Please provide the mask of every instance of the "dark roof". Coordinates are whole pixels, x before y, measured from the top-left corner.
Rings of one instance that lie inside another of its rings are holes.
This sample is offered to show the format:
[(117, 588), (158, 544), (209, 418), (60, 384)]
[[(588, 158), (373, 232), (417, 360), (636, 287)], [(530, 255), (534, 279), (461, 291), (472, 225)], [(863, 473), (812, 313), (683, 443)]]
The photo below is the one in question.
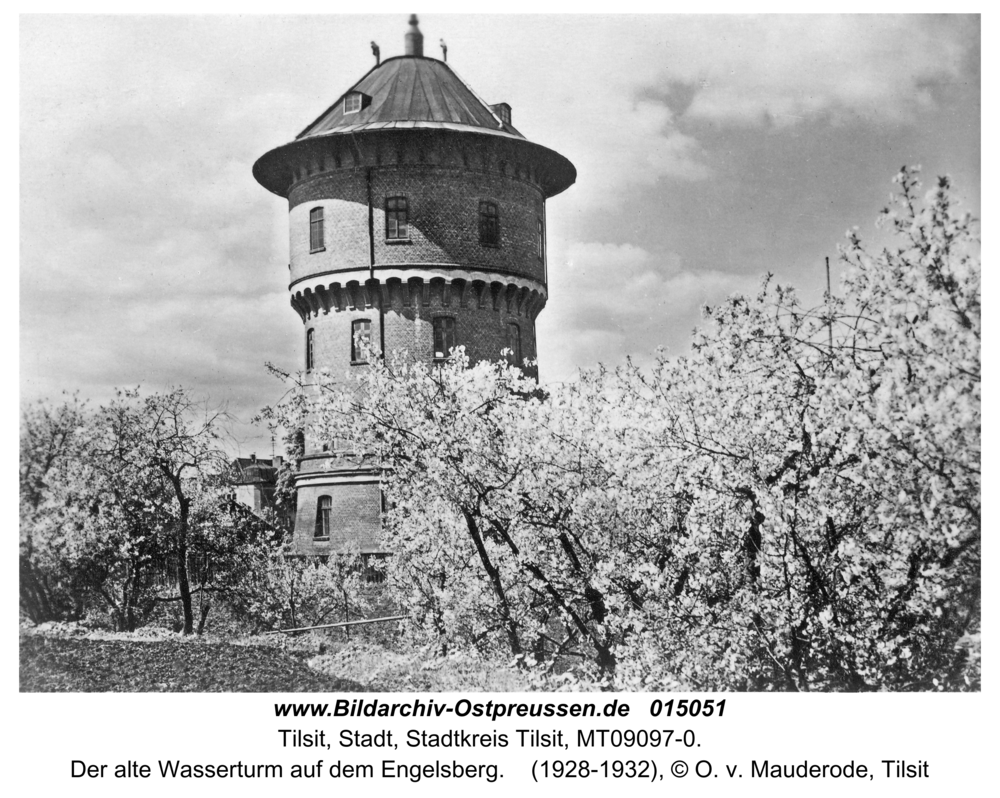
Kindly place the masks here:
[[(442, 138), (488, 135), (515, 152), (515, 160), (535, 164), (540, 185), (547, 198), (563, 191), (576, 181), (576, 169), (567, 158), (541, 145), (531, 142), (493, 110), (502, 104), (488, 105), (444, 62), (418, 55), (406, 55), (388, 59), (373, 68), (292, 141), (267, 152), (254, 163), (253, 173), (258, 182), (273, 193), (286, 198), (303, 164), (317, 163), (332, 139), (343, 138), (355, 150), (366, 139), (408, 130), (437, 131)], [(344, 98), (354, 91), (365, 95), (359, 111), (345, 114)]]
[(237, 501), (230, 499), (223, 502), (221, 508), (224, 512), (228, 512), (235, 521), (241, 522), (241, 530), (245, 538), (251, 533), (265, 537), (271, 544), (279, 544), (283, 542), (285, 532), (277, 526), (255, 514), (251, 509)]
[(235, 484), (275, 484), (277, 479), (277, 468), (270, 459), (236, 458), (233, 463), (234, 479)]
[[(371, 70), (318, 118), (297, 136), (297, 140), (327, 134), (391, 128), (427, 128), (466, 129), (524, 138), (513, 126), (504, 123), (445, 62), (419, 56), (401, 56), (388, 59)], [(361, 111), (345, 114), (344, 97), (355, 92), (366, 95)]]

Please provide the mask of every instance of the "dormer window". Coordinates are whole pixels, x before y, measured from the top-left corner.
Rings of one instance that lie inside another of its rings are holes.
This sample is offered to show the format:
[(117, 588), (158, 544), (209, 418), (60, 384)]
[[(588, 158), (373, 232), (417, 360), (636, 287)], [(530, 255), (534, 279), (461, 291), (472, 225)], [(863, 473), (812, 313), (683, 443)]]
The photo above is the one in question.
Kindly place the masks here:
[(501, 120), (505, 125), (511, 125), (511, 106), (506, 103), (499, 103), (491, 106), (493, 111)]
[(350, 92), (344, 98), (344, 115), (356, 113), (369, 105), (372, 99), (361, 92)]

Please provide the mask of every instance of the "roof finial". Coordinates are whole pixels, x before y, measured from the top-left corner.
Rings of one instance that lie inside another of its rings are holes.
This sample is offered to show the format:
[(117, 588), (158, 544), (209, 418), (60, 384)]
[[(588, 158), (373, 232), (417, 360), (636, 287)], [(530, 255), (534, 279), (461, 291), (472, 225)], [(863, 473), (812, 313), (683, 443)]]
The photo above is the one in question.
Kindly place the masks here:
[(418, 27), (418, 19), (416, 14), (412, 14), (409, 21), (410, 28), (405, 37), (405, 55), (423, 57), (423, 37)]
[(380, 51), (379, 47), (375, 41), (371, 41), (371, 46), (372, 52), (376, 59), (376, 66), (380, 65)]
[(440, 46), (442, 50), (443, 54), (443, 60), (447, 63), (447, 53), (448, 49), (444, 39), (440, 39)]

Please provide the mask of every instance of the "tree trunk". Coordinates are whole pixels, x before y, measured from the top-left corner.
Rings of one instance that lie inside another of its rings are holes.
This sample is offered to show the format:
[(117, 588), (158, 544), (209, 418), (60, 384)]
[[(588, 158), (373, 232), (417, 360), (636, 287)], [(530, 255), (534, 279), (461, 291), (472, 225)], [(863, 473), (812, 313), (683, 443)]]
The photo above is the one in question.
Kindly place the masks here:
[(197, 630), (197, 635), (200, 636), (203, 634), (209, 612), (211, 608), (211, 602), (207, 601), (201, 608), (200, 618)]
[(187, 562), (187, 542), (189, 503), (188, 499), (180, 497), (180, 518), (178, 530), (177, 563), (177, 578), (184, 618), (183, 635), (191, 635), (194, 630), (194, 617)]
[(498, 599), (500, 616), (506, 630), (509, 644), (513, 655), (519, 656), (522, 652), (516, 621), (513, 617), (507, 596), (504, 590), (499, 572), (491, 561), (483, 543), (477, 522), (470, 511), (462, 509), (465, 518), (469, 534), (473, 541), (482, 564), (488, 576), (495, 595)]

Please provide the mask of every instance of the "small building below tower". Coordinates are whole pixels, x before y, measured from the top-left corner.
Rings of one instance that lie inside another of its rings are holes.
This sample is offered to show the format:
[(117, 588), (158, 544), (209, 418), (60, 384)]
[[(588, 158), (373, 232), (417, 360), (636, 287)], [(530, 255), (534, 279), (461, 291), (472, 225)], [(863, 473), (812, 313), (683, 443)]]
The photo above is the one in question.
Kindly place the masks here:
[(233, 496), (235, 501), (269, 523), (277, 527), (283, 527), (289, 524), (291, 520), (290, 512), (276, 503), (278, 474), (284, 462), (282, 456), (276, 456), (272, 459), (257, 458), (255, 453), (246, 458), (236, 458), (230, 465), (230, 479), (234, 489)]

